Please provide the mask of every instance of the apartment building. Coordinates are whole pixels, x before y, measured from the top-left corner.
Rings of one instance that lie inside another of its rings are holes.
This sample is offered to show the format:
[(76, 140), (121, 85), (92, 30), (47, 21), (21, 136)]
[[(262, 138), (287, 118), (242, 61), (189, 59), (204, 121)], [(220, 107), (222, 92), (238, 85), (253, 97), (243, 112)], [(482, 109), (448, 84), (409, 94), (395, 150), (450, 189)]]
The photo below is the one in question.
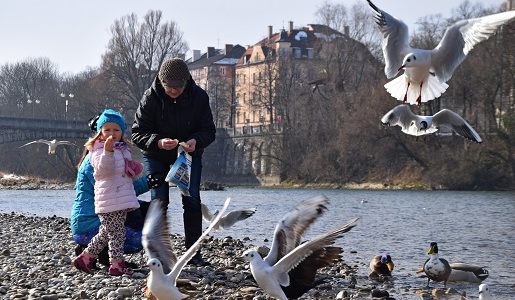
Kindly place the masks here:
[(215, 47), (208, 47), (206, 52), (202, 54), (200, 50), (193, 50), (193, 56), (187, 60), (188, 66), (195, 82), (207, 92), (210, 98), (210, 104), (212, 109), (214, 121), (217, 128), (221, 128), (232, 127), (232, 118), (231, 113), (233, 110), (235, 99), (234, 93), (235, 87), (234, 78), (235, 80), (235, 66), (245, 51), (245, 48), (239, 45), (226, 44), (224, 49), (215, 49)]

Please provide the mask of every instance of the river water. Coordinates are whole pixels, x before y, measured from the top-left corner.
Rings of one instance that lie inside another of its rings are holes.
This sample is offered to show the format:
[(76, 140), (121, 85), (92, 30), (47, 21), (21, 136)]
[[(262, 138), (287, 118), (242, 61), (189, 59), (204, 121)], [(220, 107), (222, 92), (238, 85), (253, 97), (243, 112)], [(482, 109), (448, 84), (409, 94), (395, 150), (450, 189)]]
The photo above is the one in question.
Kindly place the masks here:
[[(466, 192), (444, 191), (394, 191), (348, 190), (283, 189), (240, 188), (230, 188), (225, 191), (202, 191), (202, 200), (213, 210), (221, 207), (226, 197), (232, 197), (230, 209), (256, 207), (257, 211), (254, 216), (216, 235), (242, 239), (248, 237), (253, 245), (270, 245), (265, 239), (271, 240), (275, 225), (281, 217), (300, 201), (319, 194), (325, 194), (331, 201), (327, 211), (305, 236), (309, 239), (315, 235), (345, 223), (355, 217), (359, 217), (358, 225), (338, 242), (344, 249), (344, 259), (351, 265), (358, 265), (358, 274), (365, 276), (369, 273), (368, 263), (372, 257), (386, 251), (392, 255), (395, 264), (394, 283), (397, 290), (406, 287), (424, 287), (428, 280), (419, 277), (414, 273), (427, 259), (426, 251), (431, 241), (438, 242), (440, 256), (451, 262), (463, 262), (486, 266), (491, 274), (486, 280), (495, 299), (515, 299), (515, 192)], [(43, 216), (53, 216), (68, 217), (74, 196), (74, 190), (0, 190), (0, 212), (6, 213), (13, 212)], [(183, 234), (182, 217), (178, 191), (172, 189), (169, 212), (172, 232)], [(470, 299), (477, 299), (478, 284), (449, 283), (448, 287), (465, 290)], [(148, 192), (140, 198), (148, 201), (150, 197)]]

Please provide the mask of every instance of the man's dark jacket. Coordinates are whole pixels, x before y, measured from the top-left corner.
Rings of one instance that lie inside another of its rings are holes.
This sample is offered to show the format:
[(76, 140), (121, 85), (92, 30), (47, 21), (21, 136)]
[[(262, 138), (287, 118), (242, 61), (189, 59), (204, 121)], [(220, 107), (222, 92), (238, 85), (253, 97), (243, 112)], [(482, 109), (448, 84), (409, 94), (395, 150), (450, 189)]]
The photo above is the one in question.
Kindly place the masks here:
[(171, 164), (177, 159), (177, 148), (173, 150), (164, 150), (158, 148), (158, 141), (163, 138), (177, 139), (181, 142), (185, 142), (193, 138), (196, 140), (196, 150), (191, 154), (194, 156), (201, 156), (204, 149), (215, 140), (215, 136), (216, 130), (209, 104), (209, 98), (206, 92), (195, 83), (191, 77), (188, 81), (184, 91), (178, 98), (173, 99), (166, 94), (157, 76), (151, 87), (146, 90), (140, 102), (135, 115), (135, 120), (132, 127), (132, 141), (141, 149), (145, 155), (169, 164)]

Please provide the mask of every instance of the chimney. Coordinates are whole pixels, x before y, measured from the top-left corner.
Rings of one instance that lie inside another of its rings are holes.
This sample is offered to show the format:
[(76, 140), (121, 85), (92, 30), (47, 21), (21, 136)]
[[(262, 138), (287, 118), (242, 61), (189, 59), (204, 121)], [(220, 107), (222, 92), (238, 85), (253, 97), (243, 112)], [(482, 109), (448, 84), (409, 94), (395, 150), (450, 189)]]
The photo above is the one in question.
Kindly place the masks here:
[(350, 32), (349, 27), (350, 26), (344, 26), (344, 34), (347, 36), (349, 36), (349, 30)]
[(506, 6), (506, 11), (509, 11), (513, 9), (513, 0), (507, 0), (506, 3), (507, 1)]
[(268, 28), (268, 39), (271, 39), (273, 33), (273, 29), (272, 25), (269, 25)]
[(207, 47), (207, 58), (213, 57), (215, 54), (215, 48), (213, 47)]
[(233, 45), (231, 44), (225, 44), (225, 55), (226, 55), (233, 49)]
[(289, 21), (289, 32), (290, 34), (293, 30), (293, 21)]
[(194, 50), (192, 51), (193, 53), (192, 62), (197, 61), (201, 56), (201, 51), (199, 50)]

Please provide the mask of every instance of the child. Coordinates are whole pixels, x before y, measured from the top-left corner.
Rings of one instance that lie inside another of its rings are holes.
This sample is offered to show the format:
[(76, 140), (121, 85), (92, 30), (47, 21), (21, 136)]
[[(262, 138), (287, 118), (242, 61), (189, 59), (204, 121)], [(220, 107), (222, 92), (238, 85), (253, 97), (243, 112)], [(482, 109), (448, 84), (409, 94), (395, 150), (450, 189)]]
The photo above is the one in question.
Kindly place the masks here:
[(111, 109), (106, 109), (100, 116), (97, 122), (97, 134), (85, 144), (90, 153), (90, 160), (94, 170), (95, 183), (94, 187), (95, 211), (98, 215), (101, 223), (98, 234), (93, 237), (86, 248), (73, 262), (74, 266), (78, 269), (91, 274), (91, 269), (94, 261), (103, 248), (110, 247), (108, 252), (110, 263), (109, 274), (115, 276), (126, 274), (131, 275), (132, 271), (126, 267), (123, 258), (123, 249), (125, 237), (125, 229), (124, 224), (127, 212), (138, 208), (139, 204), (136, 196), (131, 177), (137, 176), (142, 171), (142, 167), (133, 161), (127, 145), (122, 139), (126, 128), (125, 121), (121, 114)]

